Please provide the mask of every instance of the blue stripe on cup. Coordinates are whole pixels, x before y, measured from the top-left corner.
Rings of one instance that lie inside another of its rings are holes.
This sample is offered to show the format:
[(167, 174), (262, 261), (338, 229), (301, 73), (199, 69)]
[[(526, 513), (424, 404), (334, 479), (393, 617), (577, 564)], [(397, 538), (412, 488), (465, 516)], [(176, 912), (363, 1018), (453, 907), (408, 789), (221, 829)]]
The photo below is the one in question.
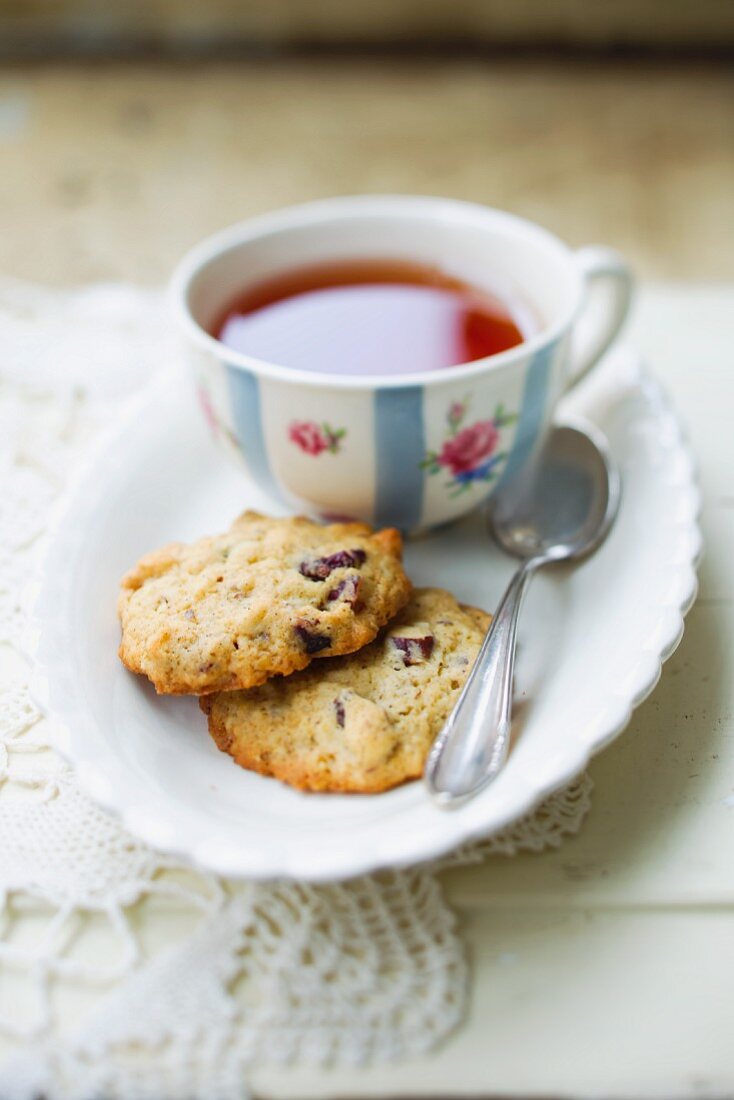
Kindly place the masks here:
[(536, 352), (529, 364), (526, 374), (519, 420), (511, 452), (497, 487), (501, 486), (513, 478), (526, 461), (538, 440), (546, 417), (551, 370), (558, 345), (553, 344)]
[(260, 385), (256, 376), (243, 368), (226, 367), (236, 436), (252, 478), (260, 487), (276, 496), (280, 495), (278, 487), (273, 477), (268, 460), (262, 425)]
[(425, 435), (423, 415), (423, 389), (419, 386), (378, 389), (375, 393), (374, 404), (376, 484), (375, 522), (381, 525), (397, 525), (406, 531), (420, 526), (423, 508), (424, 474), (421, 464), (425, 456)]

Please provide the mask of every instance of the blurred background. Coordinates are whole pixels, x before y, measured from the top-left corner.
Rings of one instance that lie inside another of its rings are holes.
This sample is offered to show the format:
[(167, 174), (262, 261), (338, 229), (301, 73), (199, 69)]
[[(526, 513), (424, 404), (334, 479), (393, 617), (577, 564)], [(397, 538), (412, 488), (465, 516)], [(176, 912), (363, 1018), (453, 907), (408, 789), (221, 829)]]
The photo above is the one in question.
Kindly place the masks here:
[(734, 3), (727, 0), (259, 0), (0, 0), (0, 273), (57, 285), (118, 278), (158, 284), (190, 243), (226, 223), (291, 202), (349, 192), (412, 192), (455, 196), (499, 206), (537, 220), (575, 245), (595, 241), (613, 244), (628, 255), (644, 278), (734, 279)]

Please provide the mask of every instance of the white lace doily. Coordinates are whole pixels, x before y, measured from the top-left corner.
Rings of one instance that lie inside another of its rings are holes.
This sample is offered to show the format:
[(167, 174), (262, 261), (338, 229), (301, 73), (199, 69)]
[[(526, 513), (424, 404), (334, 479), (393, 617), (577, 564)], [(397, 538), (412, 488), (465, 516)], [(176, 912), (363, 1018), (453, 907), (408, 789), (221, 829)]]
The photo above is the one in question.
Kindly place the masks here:
[[(408, 1057), (431, 1048), (459, 1022), (464, 1008), (466, 972), (462, 945), (436, 875), (446, 865), (556, 846), (578, 830), (589, 807), (591, 783), (587, 776), (547, 801), (533, 817), (438, 864), (326, 886), (232, 884), (191, 870), (135, 841), (79, 793), (71, 770), (49, 750), (44, 720), (27, 695), (28, 666), (22, 656), (23, 596), (52, 505), (90, 439), (171, 354), (160, 295), (117, 286), (100, 286), (68, 294), (5, 283), (0, 285), (0, 710), (0, 966), (3, 980), (26, 983), (23, 999), (0, 998), (0, 1032), (13, 1036), (15, 1053), (0, 1069), (0, 1095), (6, 1100), (91, 1100), (104, 1095), (105, 1100), (242, 1100), (252, 1063), (297, 1060), (345, 1064)], [(93, 1005), (69, 1026), (57, 1008), (59, 987), (78, 989)], [(158, 920), (170, 920), (169, 944), (151, 950), (142, 913), (154, 902)], [(115, 947), (101, 952), (84, 948), (101, 935)]]

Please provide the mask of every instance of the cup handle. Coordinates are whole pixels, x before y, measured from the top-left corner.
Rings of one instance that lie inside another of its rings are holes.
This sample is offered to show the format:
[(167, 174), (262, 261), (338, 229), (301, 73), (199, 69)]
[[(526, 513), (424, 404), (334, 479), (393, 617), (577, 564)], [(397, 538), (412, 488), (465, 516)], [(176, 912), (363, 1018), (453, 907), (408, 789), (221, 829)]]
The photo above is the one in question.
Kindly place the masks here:
[(585, 299), (580, 313), (575, 323), (572, 336), (571, 369), (565, 388), (570, 389), (583, 378), (600, 359), (616, 338), (629, 312), (634, 288), (634, 278), (629, 266), (619, 253), (609, 247), (589, 246), (577, 250), (574, 258), (585, 284)]

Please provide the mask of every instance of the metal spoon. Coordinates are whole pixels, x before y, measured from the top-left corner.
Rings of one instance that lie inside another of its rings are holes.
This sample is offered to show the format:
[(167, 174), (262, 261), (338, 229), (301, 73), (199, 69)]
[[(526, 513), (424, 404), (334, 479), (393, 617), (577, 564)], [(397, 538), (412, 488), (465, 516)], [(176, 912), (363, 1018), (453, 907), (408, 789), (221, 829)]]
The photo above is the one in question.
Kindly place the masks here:
[(433, 745), (426, 764), (425, 781), (433, 798), (442, 806), (452, 806), (473, 796), (494, 778), (505, 763), (509, 747), (517, 626), (522, 600), (530, 577), (543, 565), (578, 559), (594, 551), (605, 537), (617, 513), (621, 490), (619, 476), (601, 432), (586, 426), (584, 432), (568, 426), (552, 429), (533, 476), (500, 495), (489, 516), (490, 533), (505, 551), (523, 560), (500, 602), (471, 673), (453, 711)]

